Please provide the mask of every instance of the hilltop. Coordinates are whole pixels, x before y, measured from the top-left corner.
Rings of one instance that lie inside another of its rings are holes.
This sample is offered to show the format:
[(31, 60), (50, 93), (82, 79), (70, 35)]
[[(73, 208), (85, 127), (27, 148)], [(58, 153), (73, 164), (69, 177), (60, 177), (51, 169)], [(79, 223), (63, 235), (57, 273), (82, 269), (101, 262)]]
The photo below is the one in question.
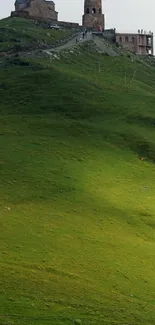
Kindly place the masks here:
[(37, 21), (27, 20), (20, 18), (13, 17), (15, 18), (9, 18), (0, 20), (0, 52), (12, 53), (22, 51), (31, 50), (39, 48), (43, 48), (49, 45), (55, 45), (67, 38), (71, 36), (73, 32), (70, 30), (54, 30), (49, 27), (49, 24), (41, 23)]
[[(72, 50), (64, 50), (58, 54), (58, 58), (49, 60), (48, 54), (26, 56), (24, 52), (1, 59), (0, 90), (1, 105), (0, 134), (0, 222), (1, 228), (0, 283), (1, 287), (0, 300), (0, 324), (40, 324), (69, 325), (76, 323), (87, 325), (116, 324), (154, 324), (155, 278), (154, 274), (155, 228), (154, 185), (155, 167), (155, 107), (155, 69), (153, 65), (126, 55), (112, 56), (98, 52), (92, 41), (83, 43)], [(18, 35), (20, 44), (23, 23), (28, 30), (28, 23), (34, 31), (34, 23), (19, 19), (15, 21), (19, 24)], [(70, 31), (51, 31), (59, 39), (70, 36)], [(33, 39), (36, 45), (40, 29), (36, 29)], [(3, 51), (7, 51), (6, 42), (1, 42)], [(43, 40), (48, 31), (42, 29)], [(3, 29), (6, 21), (2, 21)]]

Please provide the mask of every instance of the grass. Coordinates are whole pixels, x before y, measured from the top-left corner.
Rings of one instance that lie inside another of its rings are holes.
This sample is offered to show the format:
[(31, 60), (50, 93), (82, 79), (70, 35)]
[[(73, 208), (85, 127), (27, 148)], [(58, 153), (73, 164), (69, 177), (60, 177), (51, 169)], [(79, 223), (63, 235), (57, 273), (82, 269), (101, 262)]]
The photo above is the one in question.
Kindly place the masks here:
[(35, 48), (39, 46), (52, 45), (56, 44), (59, 41), (67, 38), (72, 34), (70, 30), (51, 30), (50, 28), (46, 28), (42, 25), (36, 24), (36, 22), (28, 20), (22, 18), (18, 18), (14, 17), (15, 18), (7, 18), (0, 21), (0, 52), (14, 51), (18, 51), (27, 50)]
[(76, 318), (81, 319), (83, 325), (118, 324), (154, 324), (155, 278), (154, 274), (155, 228), (154, 185), (155, 169), (154, 161), (155, 157), (154, 109), (155, 99), (154, 91), (155, 77), (155, 69), (124, 57), (109, 57), (90, 52), (88, 45), (83, 45), (78, 53), (62, 55), (61, 59), (50, 62), (40, 58), (25, 60), (30, 63), (26, 67), (11, 63), (1, 68), (0, 81), (1, 114), (0, 125), (0, 223), (1, 227), (0, 288), (0, 324), (38, 324), (71, 325)]

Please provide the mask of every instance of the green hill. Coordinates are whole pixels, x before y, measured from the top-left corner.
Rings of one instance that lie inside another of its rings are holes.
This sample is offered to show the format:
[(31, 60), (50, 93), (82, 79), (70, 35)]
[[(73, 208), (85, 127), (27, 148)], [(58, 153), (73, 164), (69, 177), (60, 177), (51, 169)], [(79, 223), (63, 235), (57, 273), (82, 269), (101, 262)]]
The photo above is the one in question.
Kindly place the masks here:
[(154, 181), (155, 173), (155, 68), (140, 61), (132, 60), (128, 56), (112, 57), (100, 54), (92, 50), (90, 44), (82, 44), (74, 53), (60, 54), (59, 60), (50, 61), (43, 56), (33, 57), (18, 56), (7, 59), (1, 64), (0, 83), (0, 154), (0, 224), (1, 228), (0, 245), (0, 325), (37, 324), (71, 325), (77, 318), (85, 325), (120, 324), (124, 325), (139, 324), (154, 325), (155, 317), (154, 311), (155, 295), (155, 207), (154, 203), (155, 185)]
[(65, 38), (70, 36), (73, 32), (70, 30), (53, 30), (46, 25), (42, 23), (43, 24), (39, 24), (33, 21), (14, 17), (16, 18), (9, 18), (0, 20), (0, 57), (2, 52), (6, 52), (23, 51), (37, 48), (41, 48), (47, 45), (55, 45), (61, 40), (65, 39)]

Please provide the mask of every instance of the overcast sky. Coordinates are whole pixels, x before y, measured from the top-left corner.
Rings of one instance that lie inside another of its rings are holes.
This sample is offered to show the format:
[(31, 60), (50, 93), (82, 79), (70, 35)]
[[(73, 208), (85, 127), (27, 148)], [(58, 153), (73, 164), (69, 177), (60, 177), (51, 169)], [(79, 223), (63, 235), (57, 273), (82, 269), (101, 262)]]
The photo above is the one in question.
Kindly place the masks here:
[[(155, 0), (103, 0), (103, 11), (106, 16), (106, 28), (115, 28), (119, 31), (130, 32), (136, 32), (139, 28), (147, 31), (151, 30), (155, 33)], [(81, 24), (81, 17), (83, 13), (83, 6), (84, 0), (55, 0), (56, 9), (59, 13), (59, 19), (62, 20), (80, 22)], [(8, 16), (14, 7), (14, 0), (4, 0), (1, 6), (0, 11), (0, 18)]]

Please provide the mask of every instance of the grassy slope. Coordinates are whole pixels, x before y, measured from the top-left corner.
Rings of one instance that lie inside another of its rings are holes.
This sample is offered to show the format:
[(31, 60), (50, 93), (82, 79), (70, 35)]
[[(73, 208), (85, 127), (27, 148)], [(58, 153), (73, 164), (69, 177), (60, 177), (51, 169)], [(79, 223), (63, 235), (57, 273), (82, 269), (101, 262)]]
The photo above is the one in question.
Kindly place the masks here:
[[(68, 58), (53, 63), (37, 61), (29, 67), (11, 66), (1, 71), (0, 80), (1, 115), (0, 124), (0, 150), (1, 154), (0, 165), (0, 214), (1, 236), (0, 278), (1, 292), (0, 296), (1, 324), (40, 324), (71, 325), (75, 318), (81, 318), (84, 324), (153, 324), (155, 319), (154, 312), (155, 290), (154, 260), (155, 244), (155, 210), (154, 203), (155, 183), (154, 146), (155, 140), (154, 125), (155, 115), (154, 111), (155, 99), (154, 91), (155, 77), (155, 70), (122, 57), (114, 58), (92, 54), (85, 45), (82, 53), (77, 56), (68, 55)], [(127, 84), (123, 82), (127, 72)], [(100, 62), (101, 72), (97, 71)], [(134, 70), (136, 74), (133, 81)]]
[(60, 31), (52, 30), (48, 28), (43, 28), (43, 26), (37, 24), (33, 21), (26, 20), (21, 18), (8, 18), (0, 21), (0, 52), (9, 51), (14, 49), (23, 50), (21, 49), (35, 48), (37, 45), (54, 44), (58, 41), (64, 39), (72, 34), (69, 30), (64, 30)]

